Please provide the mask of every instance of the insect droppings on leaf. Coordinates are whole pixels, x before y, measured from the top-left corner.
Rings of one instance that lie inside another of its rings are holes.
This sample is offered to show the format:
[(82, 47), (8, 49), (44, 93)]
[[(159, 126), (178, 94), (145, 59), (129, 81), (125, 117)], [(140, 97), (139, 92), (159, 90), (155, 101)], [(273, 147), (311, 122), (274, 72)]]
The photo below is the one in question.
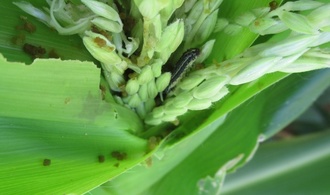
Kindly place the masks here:
[(146, 159), (145, 162), (146, 165), (149, 169), (152, 165), (153, 161), (152, 162), (152, 157), (150, 157)]
[(98, 155), (98, 162), (101, 163), (105, 162), (105, 156), (103, 155)]
[(64, 99), (64, 104), (68, 104), (71, 100), (71, 99), (72, 98), (68, 97)]
[(114, 164), (115, 165), (113, 166), (118, 168), (120, 164), (120, 162), (119, 164), (118, 162)]
[(106, 92), (106, 87), (104, 85), (100, 84), (99, 87), (101, 94), (101, 99), (104, 100), (105, 100)]
[(115, 151), (114, 150), (111, 154), (112, 157), (117, 159), (117, 160), (121, 161), (127, 158), (127, 153), (123, 152)]
[(149, 152), (155, 149), (158, 145), (161, 139), (161, 138), (153, 136), (149, 138), (148, 141), (148, 152)]
[(269, 3), (270, 11), (269, 9), (270, 12), (278, 8), (278, 3), (274, 0)]
[(22, 45), (25, 41), (25, 37), (26, 39), (25, 34), (21, 33), (17, 35), (12, 37), (11, 42), (15, 45)]
[(117, 119), (118, 119), (118, 113), (116, 109), (112, 110), (114, 111), (114, 118)]
[(29, 21), (25, 21), (23, 26), (24, 30), (30, 33), (34, 33), (36, 30), (36, 26), (30, 22)]
[(23, 16), (20, 16), (20, 18), (23, 22), (23, 24), (22, 25), (18, 25), (16, 26), (16, 30), (23, 30), (30, 33), (34, 33), (36, 30), (36, 26), (32, 23), (28, 21), (27, 17)]
[(60, 58), (59, 54), (54, 50), (56, 49), (53, 49), (49, 51), (48, 56), (50, 58)]
[(51, 160), (49, 159), (44, 159), (43, 162), (43, 166), (50, 166), (51, 164)]
[(46, 52), (46, 51), (43, 47), (39, 46), (36, 46), (31, 44), (25, 43), (23, 46), (23, 51), (29, 55), (33, 58), (39, 58), (43, 56)]

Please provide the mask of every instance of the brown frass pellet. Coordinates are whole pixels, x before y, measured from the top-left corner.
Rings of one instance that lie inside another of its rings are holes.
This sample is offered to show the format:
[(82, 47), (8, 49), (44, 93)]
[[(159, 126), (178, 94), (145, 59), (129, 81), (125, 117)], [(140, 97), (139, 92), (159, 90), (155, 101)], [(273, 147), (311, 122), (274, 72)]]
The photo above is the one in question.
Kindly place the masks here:
[(23, 46), (23, 51), (29, 55), (34, 58), (42, 57), (46, 52), (46, 51), (43, 47), (37, 46), (31, 44), (25, 43)]
[(44, 159), (43, 162), (43, 166), (50, 166), (51, 164), (51, 159)]
[(118, 168), (120, 164), (120, 162), (119, 164), (118, 162), (114, 164), (115, 165), (113, 166)]
[(111, 156), (115, 158), (120, 161), (126, 159), (127, 155), (125, 152), (113, 151), (111, 154)]
[(98, 155), (98, 162), (101, 163), (105, 162), (105, 156), (103, 155)]

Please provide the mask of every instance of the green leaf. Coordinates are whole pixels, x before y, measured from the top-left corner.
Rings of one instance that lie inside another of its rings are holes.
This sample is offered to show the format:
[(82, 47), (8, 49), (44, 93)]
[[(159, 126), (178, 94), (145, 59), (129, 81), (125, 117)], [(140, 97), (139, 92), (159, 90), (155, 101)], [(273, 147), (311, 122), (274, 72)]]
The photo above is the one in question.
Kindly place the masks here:
[(268, 194), (272, 195), (279, 194), (325, 194), (329, 193), (329, 179), (330, 171), (329, 167), (330, 159), (330, 135), (329, 130), (323, 132), (301, 137), (291, 138), (287, 140), (271, 142), (263, 144), (261, 146), (254, 158), (243, 168), (233, 175), (229, 175), (224, 183), (223, 194), (229, 195), (232, 194)]
[(110, 102), (103, 101), (99, 87), (99, 80), (100, 70), (93, 63), (76, 61), (47, 60), (39, 59), (30, 65), (14, 62), (8, 62), (0, 55), (0, 69), (4, 72), (0, 78), (0, 135), (1, 139), (0, 148), (0, 190), (1, 194), (81, 194), (103, 183), (138, 163), (146, 158), (147, 141), (132, 134), (142, 130), (142, 122), (133, 111)]
[[(75, 123), (55, 122), (36, 120), (31, 120), (8, 118), (0, 117), (0, 135), (1, 139), (0, 146), (0, 155), (1, 159), (0, 166), (0, 190), (1, 194), (82, 194), (116, 176), (144, 159), (146, 148), (146, 141), (130, 134), (128, 132), (109, 127), (103, 128), (90, 124), (83, 125)], [(127, 158), (123, 160), (117, 160), (118, 157), (113, 155), (114, 152), (122, 152)], [(104, 157), (104, 162), (99, 159)]]
[(54, 59), (43, 60), (39, 59), (29, 66), (21, 63), (11, 62), (7, 62), (4, 58), (0, 56), (0, 69), (5, 72), (0, 79), (1, 84), (0, 89), (0, 108), (0, 116), (7, 117), (36, 119), (54, 121), (80, 123), (86, 124), (91, 123), (101, 126), (110, 126), (125, 130), (135, 131), (142, 131), (142, 126), (141, 122), (138, 118), (131, 110), (123, 108), (115, 104), (110, 104), (102, 100), (101, 93), (99, 89), (100, 78), (99, 80), (100, 70), (94, 64), (86, 62), (74, 61), (63, 61)]
[(270, 138), (280, 130), (287, 126), (288, 124), (304, 112), (309, 106), (313, 104), (316, 99), (330, 86), (330, 70), (327, 69), (323, 70), (312, 71), (307, 73), (298, 74), (294, 74), (289, 77), (285, 80), (285, 84), (276, 84), (268, 90), (264, 98), (263, 96), (264, 101), (260, 100), (259, 96), (254, 100), (259, 102), (259, 104), (265, 108), (261, 119), (265, 128), (263, 129), (263, 133), (266, 139)]

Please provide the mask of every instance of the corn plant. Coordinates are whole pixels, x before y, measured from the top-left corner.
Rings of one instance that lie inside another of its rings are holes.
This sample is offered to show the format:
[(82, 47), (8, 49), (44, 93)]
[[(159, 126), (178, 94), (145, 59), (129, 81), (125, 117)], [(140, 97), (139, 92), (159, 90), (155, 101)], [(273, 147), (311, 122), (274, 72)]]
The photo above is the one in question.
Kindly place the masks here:
[(253, 156), (260, 142), (267, 140), (302, 113), (330, 84), (329, 78), (330, 56), (329, 44), (330, 40), (330, 2), (305, 0), (281, 2), (277, 1), (168, 0), (136, 0), (132, 1), (112, 0), (84, 0), (8, 1), (4, 0), (0, 6), (3, 15), (0, 19), (0, 63), (2, 75), (0, 79), (0, 145), (0, 193), (8, 194), (219, 194), (226, 175), (247, 163)]

